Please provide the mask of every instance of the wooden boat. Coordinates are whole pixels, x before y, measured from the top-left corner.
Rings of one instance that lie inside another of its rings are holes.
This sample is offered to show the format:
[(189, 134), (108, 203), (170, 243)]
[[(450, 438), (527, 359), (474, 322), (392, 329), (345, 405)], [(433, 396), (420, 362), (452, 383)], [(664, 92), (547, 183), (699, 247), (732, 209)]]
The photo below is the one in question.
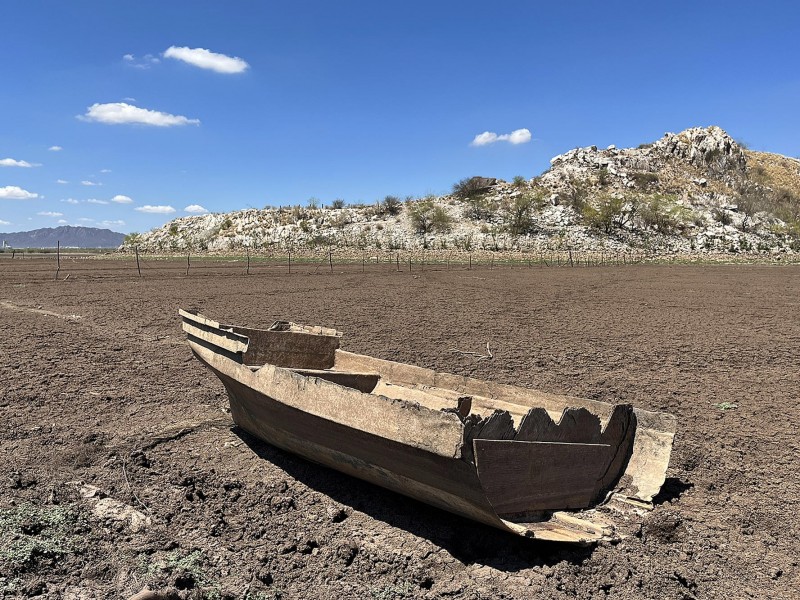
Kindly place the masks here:
[(233, 422), (251, 434), (289, 452), (457, 514), (526, 537), (583, 544), (616, 537), (612, 508), (628, 510), (646, 509), (663, 484), (671, 450), (676, 421), (671, 415), (489, 382), (347, 352), (339, 349), (341, 334), (332, 329), (277, 322), (265, 330), (220, 324), (197, 313), (179, 310), (190, 347), (197, 358), (219, 377), (228, 392)]

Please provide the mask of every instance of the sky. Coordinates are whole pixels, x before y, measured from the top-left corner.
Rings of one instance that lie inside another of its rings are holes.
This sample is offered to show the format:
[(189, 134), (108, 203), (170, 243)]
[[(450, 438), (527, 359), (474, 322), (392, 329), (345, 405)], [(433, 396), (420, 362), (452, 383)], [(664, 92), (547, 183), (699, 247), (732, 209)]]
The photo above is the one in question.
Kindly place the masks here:
[(579, 146), (635, 146), (693, 126), (717, 125), (753, 149), (800, 156), (800, 70), (797, 65), (800, 12), (793, 2), (486, 2), (435, 0), (311, 2), (215, 1), (1, 0), (3, 28), (0, 48), (0, 233), (66, 225), (105, 227), (123, 233), (147, 231), (179, 216), (320, 201), (372, 202), (389, 194), (401, 197), (448, 193), (456, 180), (476, 175), (506, 179), (536, 176), (548, 168), (550, 158)]

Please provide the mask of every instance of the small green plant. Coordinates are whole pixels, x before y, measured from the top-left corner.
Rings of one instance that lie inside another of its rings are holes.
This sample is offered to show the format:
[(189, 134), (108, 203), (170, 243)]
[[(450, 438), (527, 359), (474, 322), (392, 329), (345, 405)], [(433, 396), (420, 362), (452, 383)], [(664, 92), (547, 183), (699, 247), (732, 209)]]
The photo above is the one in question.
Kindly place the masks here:
[(0, 573), (6, 563), (12, 570), (21, 571), (44, 558), (54, 559), (71, 553), (79, 548), (80, 536), (75, 533), (80, 529), (83, 520), (78, 512), (66, 506), (37, 506), (27, 503), (0, 510)]
[(606, 167), (601, 167), (598, 171), (597, 177), (598, 183), (601, 187), (607, 186), (610, 182), (610, 173)]
[(394, 600), (414, 597), (414, 587), (409, 581), (405, 581), (393, 585), (389, 584), (383, 586), (379, 588), (374, 588), (370, 590), (371, 597), (375, 600)]
[(520, 188), (525, 186), (527, 182), (527, 181), (524, 177), (520, 175), (515, 175), (512, 181), (512, 182), (514, 186)]
[(133, 232), (126, 235), (124, 239), (124, 244), (127, 245), (132, 246), (136, 245), (141, 242), (141, 234), (137, 232)]
[(726, 401), (718, 403), (712, 405), (722, 411), (726, 411), (738, 408), (738, 403)]
[(718, 207), (712, 210), (712, 217), (721, 224), (726, 226), (731, 224), (733, 220), (732, 216), (730, 212), (723, 208)]
[(335, 210), (339, 210), (344, 208), (345, 206), (345, 201), (340, 198), (336, 198), (331, 204), (331, 208)]
[(172, 236), (177, 236), (178, 234), (178, 227), (175, 223), (169, 227), (169, 234)]
[(231, 228), (233, 224), (231, 219), (230, 218), (226, 218), (221, 225), (221, 230), (226, 230)]
[(659, 178), (656, 173), (646, 172), (634, 172), (631, 176), (633, 180), (637, 187), (644, 189), (658, 182)]

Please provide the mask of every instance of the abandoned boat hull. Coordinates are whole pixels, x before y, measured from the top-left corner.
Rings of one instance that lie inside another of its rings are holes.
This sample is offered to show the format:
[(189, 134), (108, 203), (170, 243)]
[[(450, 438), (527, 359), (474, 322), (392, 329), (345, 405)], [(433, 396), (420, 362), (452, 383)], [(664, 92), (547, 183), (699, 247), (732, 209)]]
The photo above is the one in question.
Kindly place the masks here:
[[(569, 431), (583, 433), (586, 425), (565, 423), (565, 418), (551, 431), (559, 435), (547, 441), (512, 439), (522, 434), (526, 424), (553, 423), (542, 408), (531, 409), (515, 429), (508, 412), (500, 410), (481, 420), (460, 413), (462, 396), (454, 408), (437, 409), (438, 403), (449, 403), (464, 390), (490, 392), (496, 397), (510, 399), (518, 388), (502, 391), (481, 388), (482, 382), (440, 374), (427, 381), (429, 370), (342, 352), (331, 340), (330, 330), (320, 330), (322, 351), (306, 331), (264, 331), (224, 326), (198, 315), (181, 311), (193, 353), (221, 379), (228, 393), (234, 422), (252, 435), (289, 452), (451, 512), (520, 535), (547, 540), (586, 543), (614, 537), (612, 522), (593, 511), (563, 512), (587, 508), (622, 476), (634, 456), (636, 419), (631, 407), (603, 405), (605, 429), (599, 427), (588, 444), (569, 439)], [(429, 386), (422, 390), (409, 385), (377, 384), (381, 379), (401, 381), (405, 378), (450, 385), (448, 389)], [(586, 409), (565, 409), (563, 414), (579, 421), (588, 417)], [(248, 348), (251, 339), (259, 339), (257, 353)], [(651, 481), (660, 476), (647, 471)], [(304, 336), (295, 344), (292, 336)], [(413, 399), (428, 401), (427, 407)], [(656, 457), (663, 463), (663, 451)], [(280, 361), (289, 366), (269, 364)]]

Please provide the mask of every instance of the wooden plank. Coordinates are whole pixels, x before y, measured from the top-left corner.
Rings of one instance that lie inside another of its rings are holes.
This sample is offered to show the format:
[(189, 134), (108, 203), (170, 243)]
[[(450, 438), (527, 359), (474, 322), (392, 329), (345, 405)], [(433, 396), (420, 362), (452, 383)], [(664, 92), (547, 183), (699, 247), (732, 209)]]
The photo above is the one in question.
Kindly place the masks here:
[(248, 347), (248, 338), (229, 331), (219, 329), (215, 329), (210, 326), (197, 322), (185, 320), (182, 326), (183, 331), (190, 336), (219, 347), (230, 352), (237, 353), (245, 352)]
[(533, 408), (525, 415), (514, 439), (521, 441), (534, 441), (597, 444), (601, 442), (601, 431), (599, 418), (584, 408), (569, 408), (564, 410), (558, 424), (553, 421), (545, 409), (541, 408)]
[[(270, 364), (286, 368), (329, 369), (334, 366), (335, 352), (339, 345), (340, 339), (338, 335), (311, 333), (304, 330), (267, 330), (238, 327), (233, 327), (234, 332), (248, 337), (250, 344), (244, 358), (245, 364)], [(362, 371), (362, 369), (341, 369), (345, 371)]]
[(473, 442), (479, 479), (489, 501), (499, 515), (555, 510), (563, 510), (587, 508), (594, 501), (598, 482), (603, 476), (610, 459), (610, 446), (602, 444), (581, 444), (546, 442), (527, 442), (477, 439)]

